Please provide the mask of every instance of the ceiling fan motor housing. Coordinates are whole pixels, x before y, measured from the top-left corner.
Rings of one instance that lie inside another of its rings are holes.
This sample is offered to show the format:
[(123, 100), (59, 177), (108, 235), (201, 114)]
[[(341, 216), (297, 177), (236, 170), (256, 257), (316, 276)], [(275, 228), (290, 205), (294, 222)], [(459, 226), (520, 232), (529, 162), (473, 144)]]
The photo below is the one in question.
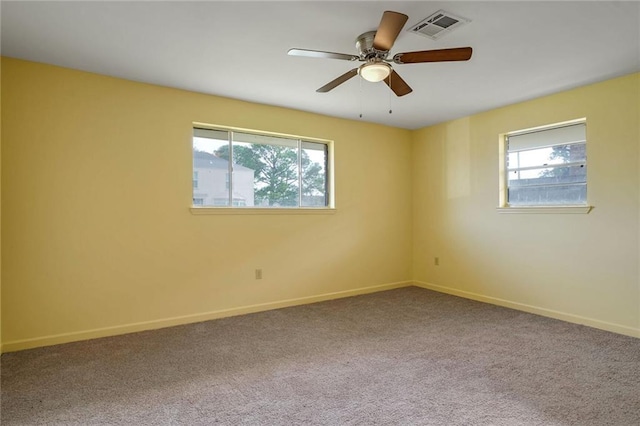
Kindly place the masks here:
[(356, 42), (356, 49), (358, 50), (361, 60), (369, 60), (376, 59), (385, 60), (389, 52), (387, 51), (381, 51), (374, 48), (373, 44), (376, 33), (376, 31), (370, 31), (364, 33), (357, 37)]

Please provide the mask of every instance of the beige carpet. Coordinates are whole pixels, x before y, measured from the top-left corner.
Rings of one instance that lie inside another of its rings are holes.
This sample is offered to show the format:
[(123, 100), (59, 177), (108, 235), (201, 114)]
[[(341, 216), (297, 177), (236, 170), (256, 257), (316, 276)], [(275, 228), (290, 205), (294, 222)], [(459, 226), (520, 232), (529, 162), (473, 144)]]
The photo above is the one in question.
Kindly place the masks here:
[(288, 425), (292, 424), (355, 425), (640, 425), (640, 340), (412, 287), (380, 293), (142, 333), (6, 354), (2, 356), (1, 425)]

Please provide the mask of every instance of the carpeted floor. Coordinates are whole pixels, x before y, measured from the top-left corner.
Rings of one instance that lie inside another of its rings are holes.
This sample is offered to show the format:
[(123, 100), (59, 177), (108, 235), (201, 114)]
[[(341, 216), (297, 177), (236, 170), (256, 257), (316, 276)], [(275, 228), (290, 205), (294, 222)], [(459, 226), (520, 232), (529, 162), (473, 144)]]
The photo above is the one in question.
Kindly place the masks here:
[(385, 292), (147, 332), (12, 353), (2, 355), (1, 419), (3, 425), (203, 425), (214, 424), (243, 425), (337, 424), (448, 425), (640, 425), (640, 340), (430, 291), (412, 287)]

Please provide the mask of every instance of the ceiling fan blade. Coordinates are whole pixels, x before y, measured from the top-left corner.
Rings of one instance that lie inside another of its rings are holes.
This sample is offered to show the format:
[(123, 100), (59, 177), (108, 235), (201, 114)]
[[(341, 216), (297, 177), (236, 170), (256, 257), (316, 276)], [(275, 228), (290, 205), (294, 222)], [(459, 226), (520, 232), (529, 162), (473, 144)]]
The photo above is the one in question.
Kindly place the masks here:
[(461, 48), (457, 48), (433, 50), (398, 53), (393, 57), (393, 61), (398, 64), (400, 64), (434, 62), (455, 61), (465, 61), (470, 59), (472, 55), (472, 47), (465, 47)]
[(316, 90), (316, 92), (325, 93), (333, 89), (339, 85), (345, 82), (358, 74), (358, 68), (355, 68), (333, 80), (327, 84)]
[(399, 75), (399, 74), (394, 71), (396, 70), (392, 70), (388, 78), (384, 80), (391, 90), (399, 97), (406, 95), (412, 92), (411, 88)]
[(293, 48), (288, 51), (288, 55), (295, 56), (322, 58), (336, 59), (354, 61), (359, 59), (359, 56), (339, 53), (320, 51), (304, 49)]
[(385, 51), (389, 51), (393, 45), (400, 32), (408, 19), (408, 16), (401, 13), (390, 11), (385, 11), (377, 30), (373, 43), (373, 47), (378, 50)]

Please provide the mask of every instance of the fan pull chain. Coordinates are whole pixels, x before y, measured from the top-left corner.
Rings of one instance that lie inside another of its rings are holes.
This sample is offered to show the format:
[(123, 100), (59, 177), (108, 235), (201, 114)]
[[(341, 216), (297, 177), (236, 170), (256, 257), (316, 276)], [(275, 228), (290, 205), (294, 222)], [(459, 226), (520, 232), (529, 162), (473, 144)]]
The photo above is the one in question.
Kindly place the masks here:
[(362, 118), (363, 116), (362, 112), (363, 110), (363, 97), (362, 82), (362, 78), (359, 78), (359, 93), (360, 91), (359, 101), (360, 105), (359, 106), (360, 112), (359, 117)]
[[(392, 90), (390, 90), (389, 93), (389, 114), (392, 114)], [(391, 75), (390, 73), (388, 77), (389, 79), (389, 89), (392, 89), (392, 82)]]

